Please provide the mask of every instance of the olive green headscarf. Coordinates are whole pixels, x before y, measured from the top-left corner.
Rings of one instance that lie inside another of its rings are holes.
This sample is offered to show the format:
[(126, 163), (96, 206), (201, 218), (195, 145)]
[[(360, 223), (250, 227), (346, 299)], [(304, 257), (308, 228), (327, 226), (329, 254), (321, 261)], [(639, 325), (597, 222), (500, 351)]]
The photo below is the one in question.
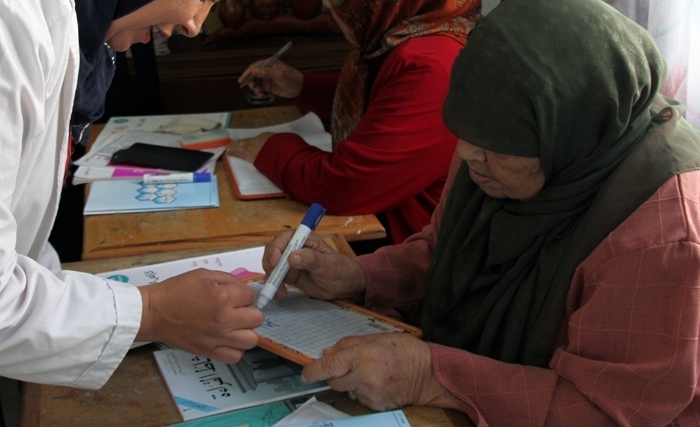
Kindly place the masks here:
[(449, 93), (442, 112), (446, 126), (461, 139), (490, 151), (517, 156), (540, 158), (546, 178), (544, 189), (527, 202), (488, 197), (470, 180), (466, 164), (462, 164), (449, 195), (439, 233), (432, 272), (423, 306), (422, 325), (426, 339), (508, 362), (547, 367), (564, 311), (565, 300), (575, 269), (603, 239), (671, 177), (685, 171), (700, 169), (700, 133), (682, 118), (682, 106), (657, 94), (665, 73), (665, 64), (647, 31), (599, 0), (505, 0), (477, 25), (453, 66)]

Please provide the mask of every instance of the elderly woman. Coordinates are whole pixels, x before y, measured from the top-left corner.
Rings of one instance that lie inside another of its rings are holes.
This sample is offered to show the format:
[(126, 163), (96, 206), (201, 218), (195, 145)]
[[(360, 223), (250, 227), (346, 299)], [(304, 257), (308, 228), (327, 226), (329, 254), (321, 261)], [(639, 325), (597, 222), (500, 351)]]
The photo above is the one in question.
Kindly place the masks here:
[[(700, 326), (700, 133), (684, 120), (682, 106), (657, 94), (665, 73), (665, 64), (648, 33), (600, 0), (506, 0), (478, 24), (455, 62), (443, 115), (447, 127), (460, 138), (445, 194), (433, 216), (432, 224), (405, 242), (352, 260), (332, 252), (316, 235), (289, 258), (292, 269), (286, 279), (317, 298), (365, 298), (366, 306), (420, 324), (426, 342), (396, 333), (343, 339), (303, 370), (305, 381), (328, 379), (333, 389), (352, 392), (362, 403), (379, 410), (413, 404), (449, 407), (466, 412), (478, 425), (513, 426), (699, 425), (700, 401), (698, 386), (698, 342)], [(275, 264), (290, 235), (278, 235), (265, 251), (265, 269)]]
[(457, 139), (445, 127), (441, 119), (441, 108), (447, 93), (450, 70), (454, 60), (479, 16), (480, 0), (323, 0), (353, 46), (340, 74), (302, 73), (278, 60), (269, 68), (262, 68), (262, 61), (251, 65), (242, 75), (239, 82), (252, 75), (259, 78), (248, 85), (257, 93), (267, 90), (278, 96), (289, 98), (304, 112), (312, 111), (324, 119), (330, 119), (335, 152), (328, 153), (308, 144), (297, 135), (286, 133), (266, 133), (254, 138), (237, 141), (230, 146), (229, 153), (247, 160), (292, 198), (306, 204), (319, 203), (334, 215), (376, 214), (386, 229), (389, 243), (399, 243), (428, 224), (441, 195)]

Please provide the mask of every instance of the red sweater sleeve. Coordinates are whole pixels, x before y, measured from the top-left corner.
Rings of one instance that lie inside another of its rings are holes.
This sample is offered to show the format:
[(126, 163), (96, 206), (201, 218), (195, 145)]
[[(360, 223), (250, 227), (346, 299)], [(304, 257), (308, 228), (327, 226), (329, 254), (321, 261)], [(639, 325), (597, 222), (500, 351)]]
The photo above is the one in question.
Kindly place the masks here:
[[(254, 163), (257, 169), (293, 198), (307, 204), (317, 202), (324, 206), (330, 214), (345, 215), (380, 213), (396, 208), (419, 195), (431, 203), (418, 202), (419, 206), (430, 204), (415, 232), (429, 222), (430, 214), (437, 203), (457, 139), (447, 131), (442, 122), (441, 115), (442, 104), (447, 92), (451, 65), (461, 45), (445, 36), (418, 37), (400, 45), (385, 60), (373, 85), (368, 109), (354, 132), (331, 154), (307, 145), (301, 138), (292, 134), (277, 134), (268, 139)], [(431, 189), (432, 185), (439, 185), (437, 190)], [(407, 210), (403, 215), (412, 215)]]
[[(438, 378), (463, 404), (463, 409), (480, 426), (668, 426), (697, 426), (700, 421), (700, 390), (698, 386), (698, 338), (700, 333), (700, 239), (696, 225), (700, 223), (700, 172), (690, 172), (671, 179), (590, 254), (578, 268), (569, 291), (561, 340), (547, 369), (505, 363), (431, 343), (433, 368)], [(415, 272), (419, 262), (425, 267), (431, 253), (438, 224), (435, 217), (441, 214), (441, 201), (431, 226), (402, 245), (384, 248), (376, 253), (358, 258), (368, 280), (367, 303), (381, 307), (406, 306), (408, 294), (415, 309), (424, 291), (424, 283), (412, 282), (406, 273), (426, 277)], [(417, 252), (405, 260), (409, 245)]]
[(313, 112), (325, 123), (330, 123), (334, 97), (339, 77), (339, 73), (303, 73), (304, 81), (301, 92), (292, 102), (302, 113)]

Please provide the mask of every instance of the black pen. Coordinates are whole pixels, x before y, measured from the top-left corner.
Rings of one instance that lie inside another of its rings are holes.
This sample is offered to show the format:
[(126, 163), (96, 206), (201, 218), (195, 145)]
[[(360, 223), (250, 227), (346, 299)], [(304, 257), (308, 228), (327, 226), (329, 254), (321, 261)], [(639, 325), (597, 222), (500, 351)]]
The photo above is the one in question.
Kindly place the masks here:
[[(264, 68), (268, 67), (272, 64), (287, 50), (292, 46), (292, 42), (289, 41), (276, 53), (265, 62), (262, 67)], [(247, 79), (240, 85), (239, 89), (244, 87), (248, 85), (248, 84), (256, 77), (252, 74), (247, 77)]]

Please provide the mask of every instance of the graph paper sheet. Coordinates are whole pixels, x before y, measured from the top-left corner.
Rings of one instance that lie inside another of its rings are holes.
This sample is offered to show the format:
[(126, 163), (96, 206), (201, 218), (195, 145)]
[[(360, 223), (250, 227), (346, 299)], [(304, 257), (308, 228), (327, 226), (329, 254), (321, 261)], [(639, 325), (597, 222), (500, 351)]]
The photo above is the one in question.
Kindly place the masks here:
[[(349, 303), (324, 301), (311, 298), (300, 291), (292, 288), (284, 299), (273, 299), (264, 308), (265, 319), (264, 324), (255, 330), (259, 337), (258, 346), (302, 365), (320, 357), (324, 348), (331, 347), (341, 338), (353, 335), (366, 335), (385, 332), (401, 332), (420, 337), (422, 332), (414, 327), (377, 314)], [(259, 293), (262, 288), (262, 282), (250, 283), (254, 290)]]

